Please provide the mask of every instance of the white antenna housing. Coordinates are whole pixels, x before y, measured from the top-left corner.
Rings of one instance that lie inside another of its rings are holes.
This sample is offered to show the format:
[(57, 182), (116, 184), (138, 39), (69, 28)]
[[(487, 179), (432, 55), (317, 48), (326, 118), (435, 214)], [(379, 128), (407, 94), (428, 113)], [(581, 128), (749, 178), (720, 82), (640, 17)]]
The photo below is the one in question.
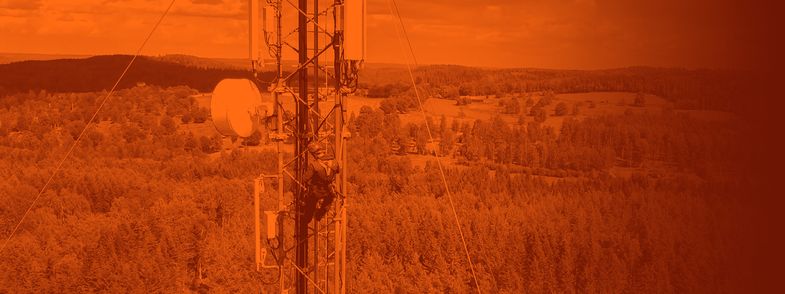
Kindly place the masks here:
[(275, 31), (277, 26), (276, 24), (275, 7), (271, 5), (268, 5), (263, 8), (262, 16), (263, 22), (263, 31), (267, 34), (273, 34)]
[(260, 12), (259, 0), (249, 0), (249, 57), (251, 61), (259, 61), (260, 59)]
[(265, 103), (262, 100), (262, 95), (254, 82), (246, 79), (223, 79), (215, 88), (212, 94), (211, 103), (211, 114), (214, 126), (219, 133), (226, 136), (231, 136), (248, 137), (258, 130), (259, 119), (272, 115), (273, 106), (271, 102)]
[(345, 0), (344, 6), (344, 51), (345, 59), (359, 61), (365, 59), (366, 43), (366, 0)]

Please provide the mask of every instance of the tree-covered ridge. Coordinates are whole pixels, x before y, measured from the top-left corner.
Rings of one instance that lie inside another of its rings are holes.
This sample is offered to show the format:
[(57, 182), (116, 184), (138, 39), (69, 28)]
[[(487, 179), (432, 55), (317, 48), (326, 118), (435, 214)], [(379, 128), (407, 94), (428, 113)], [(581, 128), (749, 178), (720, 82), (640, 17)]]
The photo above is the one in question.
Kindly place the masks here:
[[(109, 90), (134, 56), (126, 55), (111, 55), (109, 56), (98, 56), (82, 59), (64, 59), (41, 61), (23, 61), (6, 64), (0, 64), (0, 96), (23, 92), (44, 90), (50, 92), (91, 92)], [(164, 87), (169, 87), (185, 85), (202, 92), (209, 92), (223, 78), (250, 78), (251, 74), (245, 70), (201, 66), (172, 62), (168, 59), (139, 56), (118, 85), (118, 89), (132, 88), (139, 83), (144, 83)], [(272, 80), (272, 75), (262, 74), (261, 79), (266, 80)]]

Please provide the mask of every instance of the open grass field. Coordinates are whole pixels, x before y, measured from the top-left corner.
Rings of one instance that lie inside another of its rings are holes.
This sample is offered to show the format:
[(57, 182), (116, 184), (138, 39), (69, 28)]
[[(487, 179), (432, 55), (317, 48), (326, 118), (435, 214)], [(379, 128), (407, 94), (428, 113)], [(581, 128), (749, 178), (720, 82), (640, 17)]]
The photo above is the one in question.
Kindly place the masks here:
[[(552, 103), (544, 108), (548, 116), (544, 124), (553, 127), (557, 133), (566, 117), (582, 118), (606, 114), (618, 114), (630, 109), (640, 111), (660, 111), (671, 106), (671, 103), (660, 97), (649, 95), (645, 96), (646, 103), (644, 107), (634, 107), (632, 103), (636, 95), (635, 93), (615, 92), (595, 92), (591, 93), (565, 94), (556, 95)], [(462, 122), (469, 122), (480, 119), (487, 120), (495, 115), (499, 115), (510, 124), (517, 123), (520, 115), (502, 114), (499, 106), (500, 98), (484, 98), (482, 102), (474, 102), (468, 105), (458, 106), (455, 101), (442, 99), (428, 99), (424, 104), (425, 113), (437, 122), (443, 114), (448, 120), (456, 119)], [(423, 119), (421, 112), (413, 111), (401, 115), (402, 122), (422, 123)], [(560, 102), (566, 102), (570, 114), (563, 116), (555, 116), (555, 107)], [(368, 100), (380, 100), (371, 98), (359, 97), (353, 97), (351, 101), (356, 104), (369, 104)], [(574, 104), (578, 104), (579, 114), (572, 116), (572, 109)], [(543, 97), (533, 95), (532, 100), (537, 101)], [(534, 117), (526, 116), (526, 121), (533, 121)], [(477, 99), (482, 97), (471, 97)], [(591, 103), (595, 106), (590, 107)]]
[[(566, 102), (571, 113), (573, 104), (579, 104), (579, 112), (577, 118), (607, 114), (618, 114), (630, 109), (635, 110), (658, 111), (668, 108), (672, 108), (672, 103), (660, 97), (653, 95), (645, 95), (646, 102), (644, 107), (636, 107), (632, 105), (637, 93), (617, 92), (593, 92), (589, 93), (558, 94), (552, 103), (545, 108), (549, 116), (545, 123), (558, 127), (562, 118), (554, 116), (555, 107), (560, 102)], [(426, 114), (434, 119), (439, 118), (443, 115), (450, 119), (456, 119), (470, 121), (481, 119), (489, 119), (494, 115), (501, 114), (499, 107), (500, 98), (491, 98), (471, 97), (478, 99), (483, 99), (483, 102), (474, 102), (468, 105), (458, 106), (454, 100), (432, 98), (425, 101), (424, 106)], [(380, 103), (383, 99), (358, 96), (350, 96), (347, 103), (348, 113), (358, 114), (362, 106), (369, 106), (373, 108), (378, 108)], [(728, 113), (716, 111), (681, 110), (708, 119), (726, 119), (732, 116)], [(423, 119), (420, 111), (411, 111), (400, 115), (402, 122), (421, 123)], [(211, 95), (207, 93), (194, 96), (199, 106), (209, 108)], [(289, 109), (293, 109), (293, 100), (290, 95), (284, 95), (284, 105)], [(323, 112), (329, 111), (332, 101), (328, 101), (319, 103)], [(517, 115), (502, 115), (511, 122), (517, 121)], [(272, 99), (270, 93), (263, 93), (263, 99)], [(539, 100), (542, 96), (532, 96), (533, 101)], [(593, 103), (594, 107), (589, 106)]]

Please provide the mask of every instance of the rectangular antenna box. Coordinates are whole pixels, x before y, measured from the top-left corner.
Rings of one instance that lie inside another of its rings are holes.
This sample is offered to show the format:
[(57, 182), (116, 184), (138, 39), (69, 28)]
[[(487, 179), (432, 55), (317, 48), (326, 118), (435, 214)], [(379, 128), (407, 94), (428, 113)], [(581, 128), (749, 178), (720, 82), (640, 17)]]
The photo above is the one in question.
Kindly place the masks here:
[(344, 0), (344, 11), (343, 15), (344, 19), (344, 55), (347, 60), (365, 60), (366, 44), (366, 0)]
[(260, 60), (260, 38), (259, 23), (260, 13), (259, 0), (249, 0), (249, 57), (251, 61), (256, 61)]

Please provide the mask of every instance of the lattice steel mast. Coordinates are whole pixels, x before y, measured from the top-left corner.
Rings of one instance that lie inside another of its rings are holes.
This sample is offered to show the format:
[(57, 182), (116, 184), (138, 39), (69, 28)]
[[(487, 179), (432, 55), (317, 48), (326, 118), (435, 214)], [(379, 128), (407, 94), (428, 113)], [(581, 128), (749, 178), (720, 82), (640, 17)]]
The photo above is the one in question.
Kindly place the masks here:
[[(346, 119), (346, 95), (356, 91), (358, 69), (364, 57), (365, 45), (365, 31), (364, 24), (365, 0), (300, 0), (296, 5), (290, 0), (267, 0), (261, 14), (263, 21), (262, 37), (275, 64), (276, 78), (269, 84), (276, 110), (269, 121), (270, 137), (276, 144), (278, 169), (276, 174), (259, 176), (255, 182), (255, 216), (256, 270), (261, 273), (277, 270), (277, 286), (281, 294), (293, 288), (299, 293), (346, 293), (346, 210), (348, 198), (346, 192), (346, 146), (344, 142), (348, 134), (343, 126)], [(315, 140), (325, 145), (341, 169), (333, 185), (337, 196), (325, 218), (320, 221), (307, 217), (309, 208), (304, 204), (308, 191), (305, 174), (308, 163), (308, 145)], [(249, 0), (251, 58), (255, 69), (265, 64), (258, 54), (259, 10), (259, 0)], [(265, 211), (266, 226), (262, 226), (263, 195), (268, 182), (275, 183), (276, 211)], [(283, 71), (286, 52), (296, 53), (298, 62), (292, 73)], [(286, 31), (288, 13), (297, 14), (296, 29)], [(292, 160), (284, 160), (288, 140), (294, 144)], [(297, 46), (292, 45), (289, 39), (297, 32)], [(291, 189), (287, 190), (284, 180), (291, 183)], [(327, 41), (320, 48), (319, 37)], [(326, 102), (331, 96), (333, 100), (332, 107)], [(324, 80), (319, 80), (320, 72), (324, 74)], [(313, 37), (309, 45), (309, 33)], [(321, 4), (326, 8), (319, 10)]]

